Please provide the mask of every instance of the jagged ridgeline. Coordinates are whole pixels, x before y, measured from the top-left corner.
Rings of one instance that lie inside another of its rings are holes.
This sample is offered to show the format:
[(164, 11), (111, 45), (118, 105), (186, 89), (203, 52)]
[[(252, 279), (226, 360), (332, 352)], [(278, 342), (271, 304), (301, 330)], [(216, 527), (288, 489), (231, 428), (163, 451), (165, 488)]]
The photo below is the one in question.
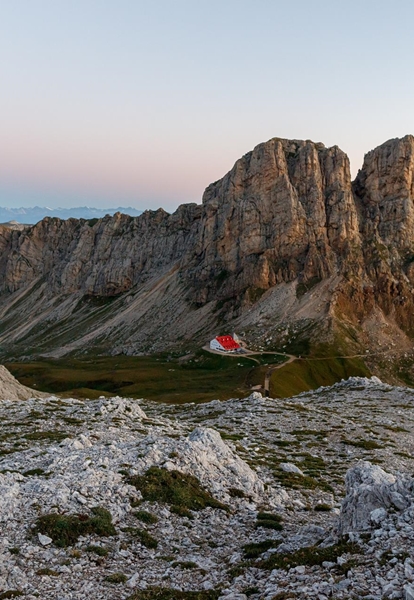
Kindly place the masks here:
[(322, 344), (332, 352), (397, 351), (401, 354), (410, 351), (414, 334), (414, 136), (387, 141), (367, 155), (355, 181), (351, 182), (349, 159), (337, 146), (327, 148), (321, 143), (273, 138), (239, 159), (229, 173), (206, 189), (201, 205), (186, 204), (170, 215), (161, 209), (134, 218), (119, 213), (97, 220), (47, 218), (21, 231), (0, 226), (0, 347), (4, 356), (47, 354), (59, 357), (69, 352), (126, 353), (148, 353), (167, 349), (195, 347), (220, 331), (242, 331), (249, 342), (304, 355)]

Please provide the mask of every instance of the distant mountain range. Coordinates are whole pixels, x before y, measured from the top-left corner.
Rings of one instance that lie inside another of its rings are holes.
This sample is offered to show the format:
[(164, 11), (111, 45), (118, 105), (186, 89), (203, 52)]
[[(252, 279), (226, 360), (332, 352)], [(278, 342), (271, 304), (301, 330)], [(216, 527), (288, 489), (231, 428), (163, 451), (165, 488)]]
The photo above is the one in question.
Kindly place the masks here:
[(55, 208), (35, 206), (36, 207), (26, 207), (14, 208), (0, 207), (0, 223), (5, 223), (10, 221), (14, 221), (25, 224), (34, 224), (48, 216), (63, 219), (75, 218), (82, 219), (101, 218), (108, 214), (112, 215), (118, 212), (134, 216), (139, 216), (143, 211), (130, 207), (123, 207), (103, 209), (91, 207), (59, 208)]

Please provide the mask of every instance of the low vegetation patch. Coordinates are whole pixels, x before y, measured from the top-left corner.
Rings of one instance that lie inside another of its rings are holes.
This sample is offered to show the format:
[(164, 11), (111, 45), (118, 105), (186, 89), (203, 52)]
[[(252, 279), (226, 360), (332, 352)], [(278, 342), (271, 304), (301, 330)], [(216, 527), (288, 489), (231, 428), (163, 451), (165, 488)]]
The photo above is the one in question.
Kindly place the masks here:
[(246, 498), (246, 493), (242, 490), (238, 488), (229, 488), (228, 490), (228, 494), (233, 498)]
[(277, 530), (282, 530), (283, 526), (281, 523), (282, 519), (280, 515), (264, 512), (259, 512), (257, 515), (256, 527), (260, 527)]
[(128, 579), (126, 575), (122, 573), (118, 572), (109, 575), (105, 577), (105, 581), (109, 583), (119, 584), (121, 583), (125, 583)]
[(357, 554), (361, 552), (361, 547), (346, 540), (341, 540), (336, 544), (328, 547), (322, 548), (316, 545), (302, 548), (293, 552), (284, 553), (282, 552), (277, 552), (273, 554), (267, 559), (257, 564), (260, 568), (272, 570), (276, 568), (289, 569), (301, 565), (306, 565), (310, 566), (321, 565), (323, 561), (337, 562), (337, 558), (345, 553), (352, 554)]
[(48, 474), (41, 468), (36, 468), (24, 472), (23, 474), (25, 477), (32, 476), (47, 476)]
[(99, 556), (104, 557), (108, 555), (109, 551), (106, 547), (102, 546), (94, 545), (89, 545), (84, 549), (89, 553), (93, 553)]
[(257, 558), (263, 553), (268, 550), (272, 548), (277, 548), (281, 544), (281, 540), (275, 540), (270, 539), (260, 542), (247, 544), (243, 546), (243, 549), (245, 557), (251, 559)]
[(199, 565), (193, 561), (175, 561), (170, 565), (173, 567), (178, 567), (184, 569), (195, 569), (199, 568)]
[(153, 549), (157, 548), (158, 542), (153, 536), (146, 531), (138, 528), (130, 527), (122, 528), (122, 531), (131, 535), (137, 538), (141, 544), (148, 548)]
[(320, 512), (328, 512), (332, 510), (332, 507), (329, 505), (324, 503), (320, 503), (315, 505), (314, 510)]
[(158, 587), (151, 587), (144, 590), (138, 590), (126, 600), (217, 600), (221, 594), (221, 592), (216, 590), (185, 591), (175, 589)]
[(179, 515), (177, 516), (185, 517), (189, 519), (193, 519), (195, 517), (194, 516), (190, 510), (184, 507), (180, 506), (171, 506), (170, 511), (173, 513)]
[(354, 440), (344, 439), (343, 442), (344, 443), (348, 445), (351, 445), (355, 447), (360, 448), (367, 450), (380, 449), (382, 446), (373, 440), (366, 440), (362, 439), (358, 440)]
[(59, 576), (59, 573), (56, 571), (52, 569), (45, 567), (47, 568), (42, 568), (36, 571), (36, 574), (40, 576)]
[(40, 441), (61, 442), (64, 438), (71, 437), (67, 432), (59, 431), (33, 431), (35, 432), (28, 433), (23, 436), (26, 440), (36, 441)]
[(217, 500), (207, 491), (202, 488), (197, 478), (191, 475), (182, 473), (175, 470), (170, 471), (156, 467), (150, 467), (145, 474), (132, 476), (127, 478), (127, 483), (135, 486), (141, 493), (144, 500), (151, 501), (164, 502), (176, 507), (181, 507), (193, 510), (201, 510), (207, 507), (228, 510), (228, 507)]
[(321, 489), (328, 492), (333, 492), (333, 488), (329, 484), (322, 480), (306, 475), (303, 476), (295, 473), (286, 472), (279, 468), (275, 468), (274, 474), (283, 486), (289, 489)]
[(133, 517), (134, 516), (138, 519), (144, 523), (149, 524), (154, 524), (158, 522), (158, 517), (154, 514), (144, 510), (140, 510), (133, 513)]
[(84, 536), (92, 534), (104, 537), (116, 535), (116, 531), (112, 523), (112, 518), (109, 511), (101, 507), (95, 507), (91, 509), (92, 515), (79, 514), (77, 515), (64, 515), (53, 513), (40, 516), (35, 523), (34, 533), (39, 533), (49, 536), (53, 541), (56, 546), (65, 547), (75, 544), (80, 536)]

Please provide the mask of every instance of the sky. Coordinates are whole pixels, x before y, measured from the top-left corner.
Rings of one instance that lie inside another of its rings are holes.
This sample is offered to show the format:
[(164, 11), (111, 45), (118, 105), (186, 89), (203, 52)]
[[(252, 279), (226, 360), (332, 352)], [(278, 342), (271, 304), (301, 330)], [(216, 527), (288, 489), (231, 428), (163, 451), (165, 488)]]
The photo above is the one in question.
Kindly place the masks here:
[(340, 146), (350, 157), (353, 176), (362, 165), (364, 154), (388, 139), (414, 133), (413, 0), (297, 0), (293, 2), (274, 0), (97, 0), (0, 0), (0, 206), (128, 206), (172, 211), (181, 203), (201, 201), (205, 187), (225, 174), (239, 157), (273, 136), (312, 140)]

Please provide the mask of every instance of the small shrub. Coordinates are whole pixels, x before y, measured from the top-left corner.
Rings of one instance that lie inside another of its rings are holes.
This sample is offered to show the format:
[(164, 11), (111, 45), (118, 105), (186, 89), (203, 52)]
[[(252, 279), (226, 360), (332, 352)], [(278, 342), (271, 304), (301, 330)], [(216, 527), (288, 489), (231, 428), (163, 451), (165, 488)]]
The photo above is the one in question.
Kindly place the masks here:
[(11, 547), (10, 549), (9, 547), (9, 552), (13, 555), (18, 555), (20, 552), (20, 548), (16, 547)]
[(105, 577), (105, 581), (109, 583), (117, 584), (124, 583), (126, 582), (128, 578), (125, 574), (118, 572), (109, 575)]
[(256, 543), (252, 543), (244, 545), (243, 548), (244, 554), (246, 558), (257, 558), (266, 551), (271, 548), (275, 548), (282, 543), (280, 540), (275, 540), (270, 539), (260, 542)]
[(58, 572), (52, 569), (48, 568), (42, 568), (38, 570), (37, 569), (36, 574), (40, 576), (44, 575), (49, 576), (58, 576), (59, 574)]
[(23, 474), (25, 477), (32, 476), (39, 476), (46, 475), (45, 471), (41, 468), (36, 468), (24, 472)]
[(316, 505), (315, 504), (314, 510), (320, 512), (326, 512), (331, 511), (332, 507), (329, 505), (325, 503), (320, 503)]
[(22, 592), (18, 590), (7, 590), (7, 591), (0, 593), (0, 600), (3, 600), (18, 597), (23, 596), (23, 592)]
[(261, 520), (256, 522), (256, 528), (263, 527), (263, 528), (272, 529), (277, 531), (281, 531), (283, 529), (283, 525), (280, 523), (272, 520), (266, 521), (268, 520)]
[(201, 510), (207, 507), (217, 508), (224, 510), (229, 510), (226, 506), (217, 500), (207, 491), (202, 488), (197, 478), (191, 475), (182, 473), (175, 470), (170, 471), (157, 467), (152, 467), (143, 475), (138, 475), (127, 478), (127, 482), (141, 491), (144, 500), (162, 502), (194, 510)]
[(41, 533), (50, 537), (56, 546), (63, 547), (70, 546), (77, 542), (78, 537), (93, 534), (104, 537), (116, 535), (116, 531), (112, 523), (112, 518), (109, 511), (101, 507), (95, 507), (91, 509), (92, 516), (84, 515), (63, 515), (55, 513), (47, 514), (39, 517), (35, 523), (34, 533)]
[(240, 489), (236, 488), (229, 488), (228, 491), (228, 493), (231, 497), (236, 498), (246, 498), (246, 495), (244, 491)]
[(130, 504), (132, 508), (135, 508), (141, 505), (143, 500), (135, 498), (130, 498)]
[(104, 557), (108, 555), (109, 551), (106, 547), (95, 545), (89, 545), (84, 549), (89, 553), (93, 553), (98, 555), (99, 556)]
[(134, 516), (141, 521), (148, 524), (154, 524), (158, 522), (158, 517), (152, 513), (149, 512), (144, 510), (140, 510), (133, 513)]
[(171, 506), (171, 508), (170, 509), (172, 513), (177, 514), (177, 515), (183, 517), (187, 517), (188, 519), (192, 519), (195, 517), (194, 516), (191, 511), (186, 508), (178, 506)]
[(196, 569), (200, 566), (199, 565), (193, 561), (176, 561), (171, 564), (172, 567), (179, 567), (183, 569)]
[(268, 521), (271, 520), (277, 522), (281, 522), (283, 518), (279, 515), (271, 513), (263, 512), (258, 512), (257, 516), (257, 520), (259, 521), (264, 520)]
[(229, 577), (229, 578), (233, 579), (242, 575), (245, 573), (246, 568), (247, 568), (251, 565), (247, 562), (242, 562), (238, 564), (237, 564), (229, 569), (227, 573)]
[(157, 540), (151, 535), (146, 531), (138, 528), (130, 527), (122, 528), (122, 531), (131, 535), (137, 538), (140, 542), (140, 543), (148, 548), (154, 549), (157, 548), (158, 544)]
[(283, 525), (281, 523), (282, 518), (278, 515), (270, 513), (263, 512), (259, 512), (257, 515), (256, 527), (260, 527), (277, 530), (279, 531), (283, 529)]

